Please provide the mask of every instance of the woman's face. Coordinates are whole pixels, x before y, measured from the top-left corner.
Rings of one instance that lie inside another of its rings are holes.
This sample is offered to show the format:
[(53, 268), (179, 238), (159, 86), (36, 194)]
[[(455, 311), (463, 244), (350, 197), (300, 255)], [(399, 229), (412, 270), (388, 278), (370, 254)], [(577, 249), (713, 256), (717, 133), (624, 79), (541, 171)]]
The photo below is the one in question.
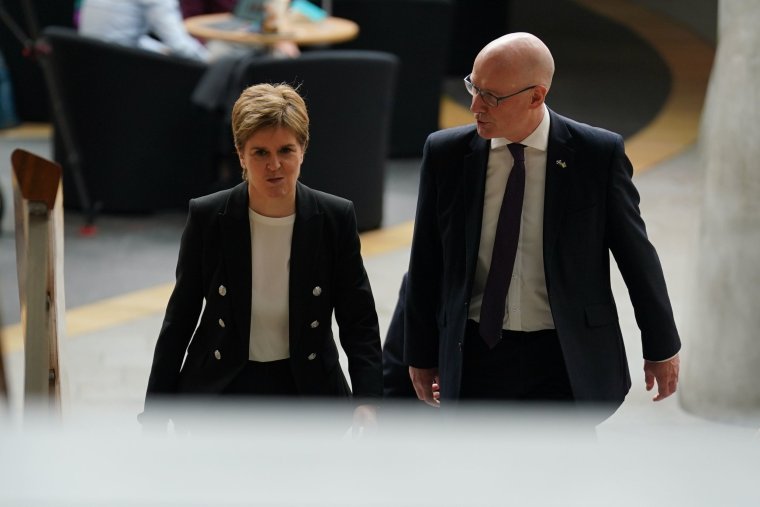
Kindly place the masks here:
[(285, 127), (270, 127), (256, 131), (246, 142), (239, 155), (241, 165), (246, 170), (251, 208), (258, 213), (268, 216), (284, 216), (294, 212), (296, 183), (299, 176), (304, 154), (303, 148), (292, 131)]

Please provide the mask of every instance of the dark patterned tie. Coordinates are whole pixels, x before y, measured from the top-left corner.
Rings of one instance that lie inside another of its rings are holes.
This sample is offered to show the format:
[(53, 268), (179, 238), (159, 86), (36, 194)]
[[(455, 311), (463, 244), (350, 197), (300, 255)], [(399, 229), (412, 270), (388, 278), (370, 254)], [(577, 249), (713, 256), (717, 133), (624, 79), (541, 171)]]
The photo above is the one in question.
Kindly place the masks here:
[(506, 298), (513, 270), (519, 236), (525, 183), (524, 145), (513, 143), (507, 145), (514, 158), (514, 164), (508, 180), (498, 219), (491, 262), (484, 290), (480, 316), (479, 332), (486, 344), (492, 349), (500, 341), (505, 310)]

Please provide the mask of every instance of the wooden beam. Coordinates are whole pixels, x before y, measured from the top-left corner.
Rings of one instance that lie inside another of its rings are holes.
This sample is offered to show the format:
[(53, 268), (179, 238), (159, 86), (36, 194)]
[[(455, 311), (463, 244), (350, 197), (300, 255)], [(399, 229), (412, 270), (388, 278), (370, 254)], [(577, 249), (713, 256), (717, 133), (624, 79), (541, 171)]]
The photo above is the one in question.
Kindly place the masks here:
[(60, 165), (23, 150), (15, 150), (11, 155), (16, 227), (17, 266), (22, 327), (24, 331), (25, 357), (24, 393), (26, 406), (47, 408), (56, 415), (60, 415), (60, 378), (58, 354), (58, 339), (62, 329), (60, 317), (64, 316), (63, 285), (63, 227), (61, 173)]

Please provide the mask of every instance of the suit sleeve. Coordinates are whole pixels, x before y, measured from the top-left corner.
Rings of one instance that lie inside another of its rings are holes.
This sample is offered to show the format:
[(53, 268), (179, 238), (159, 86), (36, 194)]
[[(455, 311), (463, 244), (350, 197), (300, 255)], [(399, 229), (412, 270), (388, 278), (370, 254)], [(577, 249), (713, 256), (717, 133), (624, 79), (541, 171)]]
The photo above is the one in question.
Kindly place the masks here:
[(432, 139), (430, 136), (424, 145), (417, 207), (406, 290), (404, 344), (404, 361), (411, 366), (419, 368), (432, 368), (438, 365), (439, 336), (438, 319), (442, 274), (442, 248), (437, 209), (437, 184), (435, 176), (436, 166)]
[(382, 363), (378, 319), (370, 283), (362, 259), (360, 241), (353, 204), (346, 206), (341, 229), (341, 238), (337, 248), (335, 315), (339, 330), (340, 343), (347, 356), (353, 394), (355, 398), (378, 398), (382, 396)]
[(625, 153), (622, 139), (618, 136), (614, 147), (609, 185), (608, 216), (608, 229), (609, 247), (614, 256), (627, 287), (634, 310), (637, 323), (641, 331), (644, 358), (653, 361), (665, 360), (673, 356), (679, 351), (681, 344), (675, 324), (662, 268), (658, 255), (648, 238), (644, 222), (641, 216), (639, 206), (639, 195), (632, 181), (633, 168)]
[(159, 394), (169, 394), (177, 392), (180, 370), (185, 353), (194, 331), (201, 311), (203, 298), (202, 281), (202, 238), (194, 204), (191, 202), (188, 218), (181, 240), (176, 272), (176, 282), (168, 303), (165, 315), (155, 348), (153, 361), (147, 389), (148, 396)]

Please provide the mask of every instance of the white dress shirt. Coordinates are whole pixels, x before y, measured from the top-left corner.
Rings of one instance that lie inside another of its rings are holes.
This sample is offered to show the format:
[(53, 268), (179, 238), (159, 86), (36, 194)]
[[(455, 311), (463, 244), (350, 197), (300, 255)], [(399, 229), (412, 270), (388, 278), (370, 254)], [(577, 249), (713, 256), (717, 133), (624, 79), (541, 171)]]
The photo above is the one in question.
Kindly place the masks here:
[[(507, 297), (503, 329), (518, 331), (534, 331), (555, 328), (549, 305), (544, 269), (543, 250), (543, 219), (547, 153), (550, 119), (546, 106), (544, 106), (544, 116), (537, 128), (519, 144), (524, 144), (526, 179), (520, 231), (514, 267)], [(491, 260), (497, 223), (506, 185), (514, 160), (507, 146), (513, 141), (502, 138), (491, 139), (486, 178), (483, 218), (477, 262), (469, 310), (469, 318), (479, 322), (483, 293)]]

